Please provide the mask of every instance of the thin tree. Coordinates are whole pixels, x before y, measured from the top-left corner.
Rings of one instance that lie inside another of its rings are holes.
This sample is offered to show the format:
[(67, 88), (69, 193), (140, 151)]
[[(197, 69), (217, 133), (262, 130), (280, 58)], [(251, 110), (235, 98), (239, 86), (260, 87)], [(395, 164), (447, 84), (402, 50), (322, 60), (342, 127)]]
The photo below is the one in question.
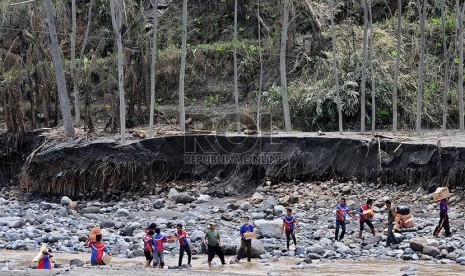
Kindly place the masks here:
[(182, 45), (181, 60), (181, 64), (179, 82), (179, 98), (180, 120), (180, 129), (184, 134), (185, 130), (185, 112), (184, 99), (185, 71), (186, 67), (187, 45), (187, 15), (188, 17), (187, 10), (187, 0), (183, 0), (182, 31)]
[(375, 77), (375, 73), (373, 65), (373, 51), (374, 35), (372, 13), (372, 4), (371, 0), (368, 0), (369, 16), (370, 39), (369, 51), (370, 55), (370, 62), (371, 82), (372, 90), (371, 88), (372, 110), (372, 130), (373, 134), (375, 132), (376, 124), (376, 88)]
[(368, 43), (368, 15), (367, 0), (361, 0), (362, 8), (363, 6), (364, 22), (364, 38), (363, 42), (362, 63), (362, 70), (361, 93), (361, 132), (365, 132), (366, 122), (365, 124), (366, 116), (366, 71), (368, 55), (367, 53)]
[(337, 65), (336, 54), (335, 30), (334, 17), (334, 0), (331, 0), (330, 4), (331, 24), (332, 47), (333, 65), (335, 80), (335, 85), (337, 101), (338, 116), (339, 130), (340, 134), (344, 133), (343, 132), (342, 119), (342, 110), (340, 97), (339, 86), (339, 82)]
[(122, 26), (122, 10), (123, 0), (110, 0), (110, 4), (112, 21), (113, 30), (116, 36), (117, 43), (118, 59), (118, 81), (119, 101), (120, 121), (121, 145), (125, 145), (125, 109), (124, 86), (123, 57), (123, 51), (121, 30)]
[(421, 5), (420, 0), (417, 0), (417, 6), (419, 14), (420, 22), (420, 42), (421, 46), (420, 51), (420, 56), (418, 72), (418, 80), (417, 97), (416, 120), (416, 134), (419, 135), (421, 134), (421, 111), (422, 107), (423, 87), (423, 70), (425, 51), (425, 20), (427, 8), (427, 0), (423, 0), (423, 6)]
[(76, 126), (80, 126), (80, 112), (79, 95), (76, 82), (75, 58), (76, 46), (76, 0), (72, 0), (72, 25), (71, 48), (71, 59), (70, 66), (72, 79), (73, 83), (75, 116), (75, 122)]
[(397, 30), (397, 34), (396, 63), (396, 67), (394, 77), (394, 83), (392, 103), (393, 103), (393, 125), (392, 129), (393, 133), (397, 133), (398, 122), (397, 113), (397, 98), (398, 82), (400, 67), (400, 54), (401, 50), (402, 28), (402, 24), (401, 26), (402, 18), (402, 0), (398, 0), (398, 7)]
[(463, 77), (464, 69), (463, 71), (464, 61), (464, 49), (463, 45), (464, 31), (464, 25), (463, 21), (464, 19), (465, 3), (463, 3), (461, 7), (460, 2), (462, 1), (456, 0), (456, 10), (458, 34), (459, 59), (458, 68), (458, 81), (457, 86), (459, 101), (459, 124), (461, 132), (465, 131), (464, 113), (463, 90), (463, 83), (464, 79)]
[(73, 137), (75, 134), (72, 118), (69, 105), (68, 93), (67, 92), (64, 73), (59, 48), (54, 16), (55, 16), (55, 12), (51, 2), (51, 0), (44, 0), (44, 5), (48, 24), (49, 28), (49, 32), (51, 43), (51, 49), (53, 61), (55, 69), (57, 86), (59, 96), (61, 112), (62, 113), (63, 123), (65, 130), (67, 136)]
[(443, 48), (444, 57), (445, 65), (445, 75), (444, 88), (442, 100), (442, 107), (443, 111), (442, 122), (442, 135), (446, 135), (447, 121), (447, 96), (449, 92), (449, 87), (450, 83), (449, 78), (450, 73), (449, 72), (449, 54), (447, 46), (447, 41), (445, 23), (445, 0), (441, 0), (441, 17)]
[(240, 123), (239, 104), (238, 83), (238, 74), (237, 53), (237, 22), (238, 4), (238, 0), (235, 0), (234, 5), (234, 96), (235, 102), (236, 120), (237, 118), (236, 124), (237, 132), (240, 133)]
[(289, 0), (284, 0), (284, 7), (283, 20), (281, 41), (280, 58), (280, 65), (281, 87), (281, 92), (283, 104), (283, 108), (285, 123), (285, 128), (287, 132), (290, 132), (292, 129), (290, 117), (288, 97), (287, 90), (286, 65), (286, 55), (287, 39), (287, 35), (289, 16)]
[(158, 6), (159, 0), (154, 0), (153, 9), (153, 29), (152, 44), (151, 77), (151, 94), (150, 108), (149, 131), (149, 137), (153, 137), (154, 112), (155, 106), (155, 88), (156, 84), (155, 71), (156, 61), (157, 43), (157, 39), (158, 17)]
[(261, 111), (261, 96), (262, 92), (263, 72), (263, 55), (261, 45), (261, 32), (260, 11), (260, 0), (258, 0), (257, 7), (257, 14), (258, 34), (258, 39), (259, 57), (260, 69), (258, 97), (257, 110), (257, 132), (260, 133), (260, 129)]

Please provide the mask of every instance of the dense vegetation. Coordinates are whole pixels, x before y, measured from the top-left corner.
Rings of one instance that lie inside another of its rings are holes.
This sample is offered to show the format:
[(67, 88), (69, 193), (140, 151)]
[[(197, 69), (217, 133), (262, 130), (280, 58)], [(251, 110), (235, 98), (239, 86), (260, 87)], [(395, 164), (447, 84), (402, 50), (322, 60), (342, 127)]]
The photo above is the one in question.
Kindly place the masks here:
[[(15, 5), (19, 0), (5, 0), (0, 2), (0, 113), (10, 132), (22, 133), (26, 130), (46, 126), (57, 126), (60, 122), (60, 110), (43, 1), (38, 0)], [(332, 65), (329, 0), (292, 0), (291, 4), (286, 56), (288, 90), (293, 127), (297, 130), (336, 130), (338, 121), (334, 75)], [(185, 101), (187, 113), (206, 112), (212, 114), (230, 111), (234, 103), (233, 52), (234, 0), (188, 0), (188, 36)], [(101, 122), (107, 132), (115, 132), (118, 128), (118, 83), (116, 42), (113, 34), (109, 0), (76, 0), (77, 16), (76, 62), (78, 68), (74, 78), (81, 103), (81, 117), (86, 131), (94, 131), (95, 125)], [(243, 112), (255, 117), (258, 96), (262, 98), (263, 112), (271, 112), (278, 127), (283, 127), (279, 74), (279, 57), (282, 21), (282, 0), (261, 1), (260, 23), (261, 31), (261, 49), (263, 53), (263, 81), (262, 94), (258, 95), (260, 70), (258, 38), (257, 0), (240, 0), (238, 10), (238, 52), (240, 107)], [(122, 32), (125, 76), (124, 83), (127, 110), (126, 123), (129, 128), (148, 125), (150, 94), (150, 60), (152, 25), (152, 6), (149, 1), (125, 1)], [(363, 9), (359, 0), (337, 0), (335, 6), (336, 55), (344, 125), (344, 129), (360, 130), (360, 94), (362, 85)], [(373, 20), (373, 57), (374, 79), (370, 70), (366, 67), (366, 108), (371, 111), (371, 92), (376, 96), (376, 129), (390, 128), (392, 123), (392, 96), (396, 58), (397, 0), (372, 0)], [(182, 0), (160, 1), (156, 77), (156, 109), (165, 111), (169, 119), (177, 118), (177, 113), (169, 113), (169, 106), (177, 104), (180, 61)], [(442, 96), (445, 80), (445, 61), (441, 28), (441, 0), (428, 0), (425, 29), (426, 43), (422, 116), (423, 128), (440, 128), (442, 121)], [(402, 0), (401, 64), (398, 85), (399, 128), (414, 129), (420, 43), (417, 0)], [(458, 75), (458, 28), (454, 0), (447, 0), (445, 12), (445, 29), (451, 67), (447, 123), (449, 129), (458, 127), (459, 117), (457, 85), (464, 77)], [(73, 80), (70, 67), (71, 2), (58, 0), (53, 2), (56, 12), (57, 33), (64, 63), (66, 82), (70, 98), (73, 98)], [(92, 13), (89, 36), (83, 49), (90, 5)], [(371, 112), (366, 115), (366, 123), (371, 125)]]

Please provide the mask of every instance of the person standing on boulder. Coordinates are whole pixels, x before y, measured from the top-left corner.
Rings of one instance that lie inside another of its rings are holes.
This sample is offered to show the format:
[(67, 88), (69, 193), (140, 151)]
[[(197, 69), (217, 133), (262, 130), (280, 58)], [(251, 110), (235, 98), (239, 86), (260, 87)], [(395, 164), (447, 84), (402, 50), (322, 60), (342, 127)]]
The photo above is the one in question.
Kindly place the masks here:
[(244, 222), (240, 229), (241, 241), (240, 249), (239, 250), (238, 254), (235, 260), (238, 263), (243, 256), (246, 249), (246, 253), (248, 262), (252, 261), (251, 260), (252, 250), (252, 240), (247, 238), (245, 234), (247, 233), (251, 233), (255, 232), (253, 226), (249, 224), (249, 220), (251, 220), (247, 217), (245, 217)]
[(185, 230), (184, 232), (182, 223), (177, 225), (177, 230), (174, 234), (175, 238), (179, 241), (180, 246), (179, 259), (178, 266), (181, 267), (184, 254), (185, 251), (188, 256), (188, 264), (191, 268), (191, 260), (192, 256), (190, 246), (188, 240), (188, 236)]
[(224, 265), (225, 265), (224, 253), (221, 247), (221, 239), (219, 233), (216, 229), (216, 225), (212, 222), (209, 226), (210, 226), (209, 230), (206, 233), (204, 240), (207, 248), (208, 258), (208, 264), (211, 268), (211, 264), (215, 254), (218, 255), (219, 258), (223, 266)]
[(446, 198), (441, 200), (439, 205), (440, 213), (440, 219), (439, 224), (435, 229), (433, 235), (436, 237), (438, 237), (442, 229), (443, 228), (444, 228), (446, 232), (446, 236), (448, 237), (452, 236), (451, 235), (448, 214), (449, 207), (448, 209), (448, 198)]
[(394, 236), (393, 230), (396, 223), (395, 220), (396, 207), (392, 206), (390, 199), (385, 201), (386, 208), (388, 211), (388, 219), (387, 223), (388, 229), (386, 243), (386, 247), (389, 247), (392, 243), (396, 244), (399, 243), (398, 239)]
[(375, 235), (375, 229), (371, 221), (373, 217), (373, 212), (372, 207), (373, 201), (372, 199), (368, 199), (366, 203), (361, 205), (358, 210), (359, 215), (360, 229), (359, 234), (359, 238), (362, 239), (362, 235), (364, 228), (364, 224), (367, 224), (370, 228), (373, 235), (374, 237)]
[(292, 215), (292, 209), (288, 208), (286, 216), (283, 219), (283, 224), (281, 230), (281, 234), (282, 236), (284, 229), (285, 231), (287, 243), (287, 249), (289, 252), (290, 244), (290, 240), (292, 236), (295, 248), (297, 245), (295, 234), (295, 228), (297, 221), (294, 215)]

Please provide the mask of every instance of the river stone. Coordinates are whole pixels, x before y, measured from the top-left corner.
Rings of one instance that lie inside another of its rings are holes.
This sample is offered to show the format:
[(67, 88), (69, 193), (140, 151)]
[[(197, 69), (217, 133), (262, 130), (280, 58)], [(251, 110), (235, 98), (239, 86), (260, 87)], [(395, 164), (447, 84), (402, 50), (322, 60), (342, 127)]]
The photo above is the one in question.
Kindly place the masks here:
[(179, 194), (175, 196), (175, 202), (178, 204), (186, 204), (191, 203), (195, 201), (195, 198), (190, 195), (186, 193), (179, 193)]
[(158, 199), (154, 201), (153, 204), (153, 208), (158, 209), (164, 208), (165, 207), (164, 200), (162, 199)]
[(275, 216), (281, 216), (285, 214), (286, 212), (286, 208), (284, 206), (280, 205), (276, 205), (275, 207), (274, 205), (273, 212)]
[(72, 201), (69, 197), (65, 196), (64, 195), (61, 199), (60, 203), (62, 204), (60, 205), (68, 206), (70, 205)]
[(129, 216), (129, 211), (127, 209), (123, 208), (119, 208), (116, 212), (117, 215), (124, 216)]
[(380, 236), (373, 236), (375, 237), (370, 237), (363, 240), (362, 243), (362, 247), (363, 247), (370, 244), (378, 244), (382, 239), (382, 237)]
[(264, 209), (274, 209), (275, 206), (279, 204), (278, 203), (276, 199), (272, 196), (268, 196), (264, 202)]
[(258, 204), (262, 202), (264, 200), (264, 196), (261, 194), (256, 192), (256, 193), (253, 194), (250, 200), (250, 202), (254, 204)]
[(427, 239), (427, 241), (426, 245), (430, 246), (437, 247), (440, 245), (439, 241), (438, 241), (434, 239)]
[(84, 262), (79, 259), (74, 259), (70, 260), (70, 266), (75, 266), (80, 267), (84, 266)]
[[(266, 251), (261, 241), (257, 240), (258, 239), (253, 239), (252, 242), (252, 252), (251, 257), (254, 258), (260, 258), (260, 256), (266, 254)], [(240, 247), (240, 243), (239, 243), (236, 250), (236, 254), (238, 254)], [(247, 258), (245, 254), (243, 258)]]
[(239, 247), (235, 244), (223, 244), (222, 247), (224, 255), (230, 256), (232, 255), (236, 255), (237, 253), (237, 247)]
[(342, 189), (342, 193), (348, 195), (346, 194), (350, 194), (352, 190), (353, 189), (349, 186), (344, 186)]
[(306, 249), (307, 254), (312, 253), (318, 254), (320, 255), (324, 255), (326, 250), (321, 246), (317, 245), (313, 245), (315, 246), (311, 246)]
[(197, 230), (195, 232), (194, 230), (190, 236), (191, 241), (194, 242), (200, 241), (205, 237), (205, 233), (203, 231)]
[(195, 202), (196, 204), (200, 204), (205, 203), (210, 201), (211, 199), (209, 195), (200, 195)]
[(103, 228), (111, 228), (115, 227), (115, 222), (111, 220), (105, 220), (107, 221), (103, 221), (100, 223), (100, 227)]
[(422, 238), (420, 239), (415, 239), (410, 241), (410, 248), (416, 251), (418, 251), (422, 252), (424, 247), (426, 244), (426, 239)]
[(10, 228), (19, 228), (23, 227), (25, 223), (24, 219), (23, 219), (19, 217), (3, 217), (1, 218), (0, 219), (0, 226), (6, 226)]
[(266, 238), (280, 238), (281, 236), (282, 219), (276, 219), (274, 220), (259, 220), (255, 221), (255, 225), (257, 229), (257, 233), (262, 236)]
[(7, 234), (6, 232), (6, 237), (8, 241), (15, 241), (20, 239), (19, 235), (17, 233), (13, 232), (8, 232)]
[(175, 198), (179, 193), (176, 189), (172, 188), (169, 190), (168, 197), (169, 198)]
[(84, 214), (98, 214), (100, 212), (100, 208), (96, 206), (91, 206), (89, 207), (82, 208), (79, 212), (83, 215)]
[(437, 247), (431, 246), (424, 246), (423, 249), (423, 254), (434, 257), (440, 256), (441, 252)]

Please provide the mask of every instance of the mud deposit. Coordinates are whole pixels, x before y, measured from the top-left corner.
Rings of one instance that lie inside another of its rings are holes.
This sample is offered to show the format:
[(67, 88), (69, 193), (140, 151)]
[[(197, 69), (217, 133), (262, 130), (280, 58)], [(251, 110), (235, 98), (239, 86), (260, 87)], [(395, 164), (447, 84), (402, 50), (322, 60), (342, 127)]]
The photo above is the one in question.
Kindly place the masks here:
[(421, 187), (430, 192), (438, 186), (447, 185), (453, 188), (463, 187), (465, 180), (465, 148), (453, 146), (442, 146), (432, 143), (413, 143), (406, 141), (349, 136), (343, 137), (310, 136), (301, 134), (301, 136), (288, 136), (284, 135), (270, 136), (193, 135), (164, 137), (132, 141), (127, 145), (121, 146), (114, 140), (79, 140), (69, 143), (52, 143), (44, 147), (24, 166), (21, 181), (22, 187), (31, 192), (61, 195), (111, 198), (125, 192), (145, 192), (160, 184), (176, 180), (197, 180), (214, 181), (216, 185), (210, 191), (210, 195), (223, 196), (250, 195), (265, 178), (274, 182), (298, 180), (303, 181), (336, 179), (340, 181), (356, 178), (362, 182), (398, 183), (407, 188)]

